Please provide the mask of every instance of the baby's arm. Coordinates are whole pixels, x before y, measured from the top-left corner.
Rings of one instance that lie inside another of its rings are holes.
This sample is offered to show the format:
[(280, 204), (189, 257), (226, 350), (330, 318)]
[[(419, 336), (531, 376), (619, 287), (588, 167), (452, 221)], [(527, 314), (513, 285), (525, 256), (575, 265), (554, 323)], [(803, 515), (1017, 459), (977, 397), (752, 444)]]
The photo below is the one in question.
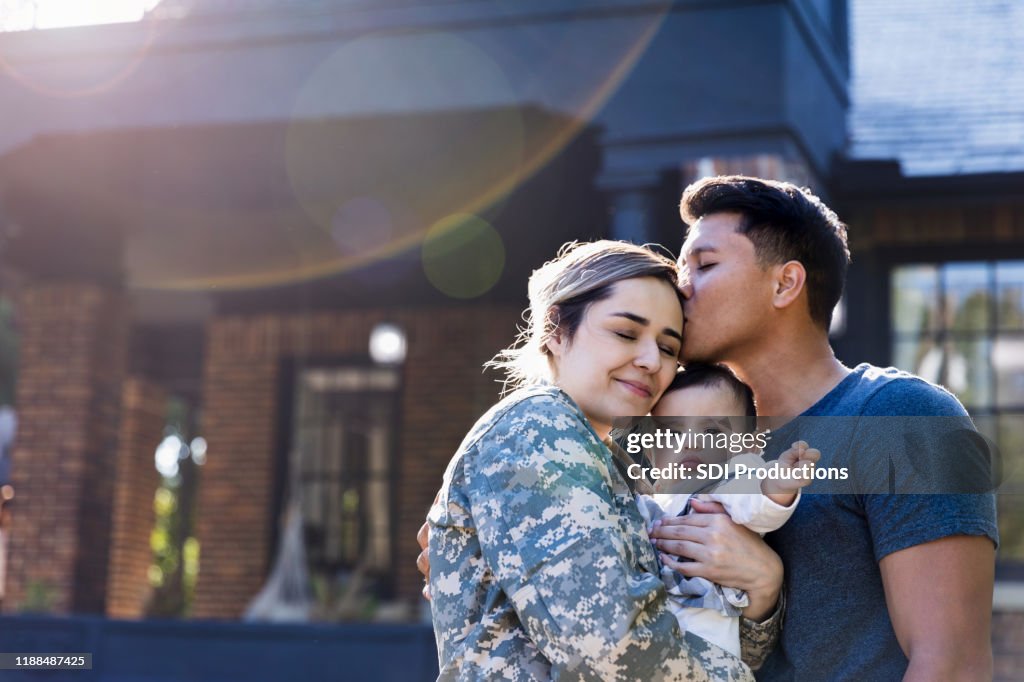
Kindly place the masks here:
[[(745, 465), (748, 475), (731, 478), (721, 483), (710, 492), (697, 497), (721, 503), (733, 521), (754, 531), (762, 534), (776, 530), (788, 521), (795, 509), (801, 485), (796, 488), (797, 492), (783, 496), (766, 494), (764, 487), (768, 480), (760, 481), (754, 471), (771, 467), (775, 463), (767, 463), (759, 455), (747, 453), (733, 458), (729, 462), (730, 467)], [(811, 481), (809, 477), (803, 485)], [(790, 484), (798, 481), (785, 481)]]
[(820, 452), (816, 449), (810, 448), (805, 441), (797, 441), (774, 462), (768, 465), (771, 467), (789, 470), (789, 476), (781, 472), (776, 480), (770, 477), (761, 482), (761, 492), (774, 502), (783, 506), (790, 506), (796, 498), (797, 492), (812, 482), (813, 466), (820, 458)]
[(699, 495), (700, 499), (721, 503), (730, 517), (734, 522), (760, 534), (771, 532), (778, 529), (788, 521), (796, 507), (795, 503), (785, 506), (776, 503), (760, 492), (730, 492), (728, 486), (712, 493)]

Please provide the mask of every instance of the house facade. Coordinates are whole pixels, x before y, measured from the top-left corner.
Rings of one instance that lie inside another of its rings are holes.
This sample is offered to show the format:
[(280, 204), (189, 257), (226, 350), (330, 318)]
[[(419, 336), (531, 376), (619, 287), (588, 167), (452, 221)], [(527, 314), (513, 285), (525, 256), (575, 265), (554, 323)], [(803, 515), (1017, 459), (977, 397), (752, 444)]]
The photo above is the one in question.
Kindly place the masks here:
[[(1017, 336), (1022, 332), (1024, 210), (1017, 194), (1024, 165), (937, 167), (893, 129), (915, 112), (885, 110), (851, 68), (851, 25), (870, 28), (885, 11), (834, 0), (533, 1), (512, 3), (278, 0), (164, 1), (142, 23), (1, 35), (0, 100), (8, 103), (0, 136), (3, 287), (14, 308), (19, 341), (14, 399), (19, 431), (9, 461), (14, 491), (3, 610), (15, 613), (43, 593), (50, 611), (143, 618), (152, 595), (153, 451), (165, 433), (169, 401), (186, 406), (190, 435), (205, 439), (205, 463), (196, 469), (194, 532), (200, 555), (192, 618), (239, 620), (280, 562), (291, 502), (301, 511), (306, 563), (322, 619), (366, 616), (413, 621), (421, 609), (414, 537), (461, 436), (499, 394), (500, 384), (480, 367), (517, 334), (528, 275), (568, 239), (619, 238), (678, 247), (683, 233), (675, 209), (682, 186), (703, 175), (740, 171), (812, 186), (850, 224), (853, 265), (835, 345), (842, 360), (894, 364), (950, 386), (975, 413), (988, 419), (1011, 466), (1023, 405)], [(1024, 619), (1013, 581), (1015, 560), (1024, 560), (1024, 505), (1001, 495), (1004, 539), (995, 630), (1000, 650), (1024, 651)], [(1005, 653), (1001, 666), (1024, 664)]]

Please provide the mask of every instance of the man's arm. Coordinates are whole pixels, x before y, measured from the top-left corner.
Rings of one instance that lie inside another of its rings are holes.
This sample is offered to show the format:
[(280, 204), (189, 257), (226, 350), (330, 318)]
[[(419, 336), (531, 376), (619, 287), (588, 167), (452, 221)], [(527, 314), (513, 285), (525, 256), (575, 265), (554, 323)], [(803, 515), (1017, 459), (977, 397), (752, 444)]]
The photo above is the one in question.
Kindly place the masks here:
[(952, 680), (991, 680), (993, 667), (991, 645), (991, 609), (993, 592), (995, 551), (992, 541), (988, 537), (957, 535), (917, 545), (886, 555), (879, 563), (889, 613), (899, 644), (910, 661), (904, 682), (945, 679)]

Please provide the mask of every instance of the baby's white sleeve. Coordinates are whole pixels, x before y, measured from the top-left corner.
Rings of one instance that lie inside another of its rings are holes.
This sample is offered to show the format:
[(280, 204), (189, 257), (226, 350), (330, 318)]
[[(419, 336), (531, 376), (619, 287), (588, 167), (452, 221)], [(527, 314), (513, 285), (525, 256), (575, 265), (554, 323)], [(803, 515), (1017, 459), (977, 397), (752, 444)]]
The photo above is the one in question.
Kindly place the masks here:
[[(698, 496), (721, 503), (733, 521), (761, 534), (777, 530), (789, 520), (801, 497), (798, 490), (796, 499), (788, 506), (778, 505), (760, 491), (760, 481), (754, 474), (749, 477), (731, 478), (715, 488), (712, 492)], [(747, 453), (729, 461), (730, 468), (736, 464), (742, 464), (752, 469), (768, 466), (761, 457)]]

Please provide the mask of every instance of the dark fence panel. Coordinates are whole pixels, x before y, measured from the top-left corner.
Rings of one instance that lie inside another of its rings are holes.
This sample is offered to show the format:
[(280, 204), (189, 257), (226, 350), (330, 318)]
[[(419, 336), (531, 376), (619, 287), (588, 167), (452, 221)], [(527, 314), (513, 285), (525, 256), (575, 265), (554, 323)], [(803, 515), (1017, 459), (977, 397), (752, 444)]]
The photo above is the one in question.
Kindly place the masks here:
[(0, 618), (0, 653), (92, 653), (94, 667), (89, 671), (0, 671), (2, 681), (151, 682), (280, 682), (284, 680), (404, 681), (435, 680), (438, 673), (435, 643), (429, 625), (281, 625), (183, 621), (118, 621), (92, 617), (55, 617), (15, 616)]

